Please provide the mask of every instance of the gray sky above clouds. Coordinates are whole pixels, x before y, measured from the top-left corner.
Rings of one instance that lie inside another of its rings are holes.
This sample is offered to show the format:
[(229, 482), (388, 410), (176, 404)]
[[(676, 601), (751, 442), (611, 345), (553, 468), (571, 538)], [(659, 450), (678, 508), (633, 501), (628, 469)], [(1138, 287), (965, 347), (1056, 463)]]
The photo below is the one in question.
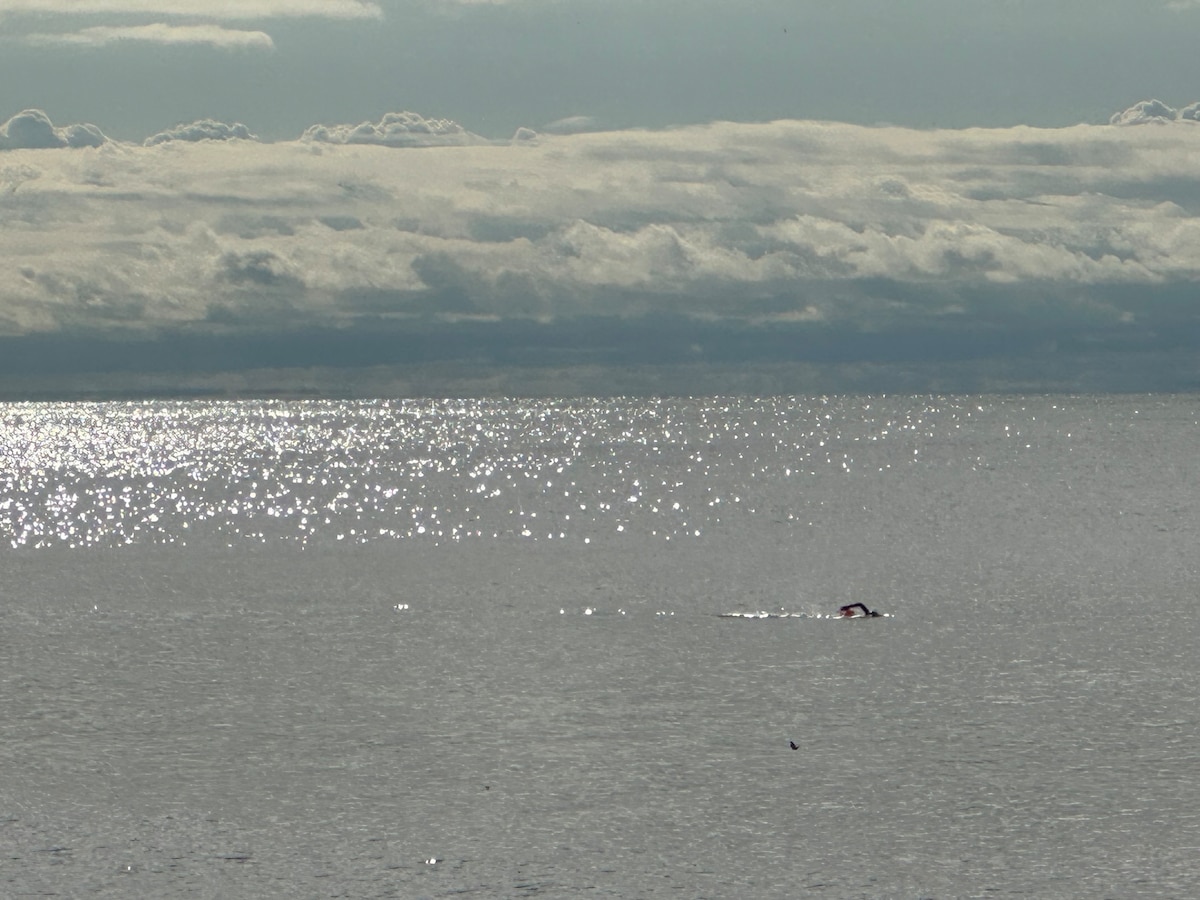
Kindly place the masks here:
[(209, 118), (244, 121), (267, 139), (293, 138), (314, 121), (358, 121), (403, 108), (455, 119), (474, 131), (495, 138), (571, 116), (589, 116), (610, 127), (802, 118), (929, 127), (1072, 124), (1099, 120), (1137, 100), (1185, 90), (1195, 71), (1192, 35), (1200, 9), (1184, 0), (847, 0), (831, 3), (812, 0), (511, 0), (496, 2), (432, 0), (0, 0), (4, 45), (0, 60), (0, 105), (13, 112), (35, 106), (64, 121), (93, 121), (113, 138), (137, 139), (181, 121)]
[(759, 388), (852, 387), (1196, 389), (1200, 264), (1200, 87), (1189, 36), (1200, 21), (1200, 3), (1114, 0), (848, 0), (844, 3), (682, 0), (0, 0), (0, 389), (12, 396), (42, 378), (64, 393), (99, 372), (127, 373), (126, 385), (250, 370), (361, 372), (421, 363), (438, 391), (437, 372), (484, 371), (506, 390), (522, 390), (503, 371), (621, 371), (623, 390), (667, 388), (655, 373), (777, 366), (795, 375)]

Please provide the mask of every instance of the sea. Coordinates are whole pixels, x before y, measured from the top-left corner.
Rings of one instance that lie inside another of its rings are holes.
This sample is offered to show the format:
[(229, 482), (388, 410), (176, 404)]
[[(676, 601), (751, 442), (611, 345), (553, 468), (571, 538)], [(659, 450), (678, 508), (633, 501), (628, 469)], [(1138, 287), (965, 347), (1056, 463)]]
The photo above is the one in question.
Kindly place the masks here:
[[(1191, 898), (1200, 895), (1200, 397), (1193, 395), (879, 396), (440, 400), (13, 403), (0, 408), (0, 896), (90, 898)], [(858, 601), (885, 616), (840, 619), (838, 607)]]

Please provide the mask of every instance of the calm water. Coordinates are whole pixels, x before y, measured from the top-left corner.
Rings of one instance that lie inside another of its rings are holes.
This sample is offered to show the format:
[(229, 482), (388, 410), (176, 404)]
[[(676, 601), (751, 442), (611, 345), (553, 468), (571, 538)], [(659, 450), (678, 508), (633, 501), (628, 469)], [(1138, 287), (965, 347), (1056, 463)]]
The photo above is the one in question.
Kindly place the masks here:
[[(1200, 398), (1056, 396), (552, 402), (170, 403), (0, 406), (0, 705), (0, 897), (232, 897), (1194, 897), (1200, 888), (1198, 584)], [(821, 617), (858, 599), (895, 617), (845, 622)], [(804, 614), (729, 620), (724, 612)]]

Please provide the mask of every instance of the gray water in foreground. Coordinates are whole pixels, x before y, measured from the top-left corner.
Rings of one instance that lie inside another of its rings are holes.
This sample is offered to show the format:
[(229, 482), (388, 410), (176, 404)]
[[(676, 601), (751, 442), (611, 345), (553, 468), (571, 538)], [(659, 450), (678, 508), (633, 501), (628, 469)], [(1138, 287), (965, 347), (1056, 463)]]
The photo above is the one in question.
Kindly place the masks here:
[[(1196, 549), (1200, 528), (1197, 397), (888, 397), (678, 401), (13, 405), (0, 407), (0, 573), (0, 896), (89, 897), (1096, 897), (1196, 897), (1200, 884)], [(869, 621), (821, 618), (856, 599), (894, 615)], [(804, 614), (786, 618), (720, 618), (722, 612)]]

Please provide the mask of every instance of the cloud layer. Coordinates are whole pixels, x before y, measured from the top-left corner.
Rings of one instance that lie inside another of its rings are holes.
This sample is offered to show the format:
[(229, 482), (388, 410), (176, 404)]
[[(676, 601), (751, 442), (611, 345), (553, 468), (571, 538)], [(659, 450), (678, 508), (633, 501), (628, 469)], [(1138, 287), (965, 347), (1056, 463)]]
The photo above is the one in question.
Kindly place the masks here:
[[(384, 15), (379, 4), (365, 0), (185, 0), (0, 0), (0, 19), (6, 14), (24, 14), (40, 22), (48, 17), (104, 16), (117, 20), (117, 24), (96, 25), (73, 31), (39, 31), (25, 34), (16, 39), (30, 46), (47, 47), (106, 48), (114, 45), (149, 44), (164, 46), (204, 46), (227, 50), (246, 50), (269, 51), (275, 48), (274, 40), (264, 31), (226, 28), (217, 22), (285, 18), (378, 19)], [(130, 17), (185, 18), (193, 21), (182, 25), (157, 22), (128, 23)]]
[(0, 327), (9, 360), (22, 359), (12, 342), (75, 338), (100, 336), (161, 347), (212, 339), (205, 365), (351, 365), (459, 358), (523, 361), (694, 362), (955, 359), (1085, 348), (1145, 351), (1192, 345), (1200, 333), (1200, 178), (1195, 171), (1200, 129), (1091, 126), (923, 131), (798, 121), (579, 134), (487, 145), (455, 124), (401, 112), (362, 126), (315, 126), (299, 141), (271, 144), (204, 139), (253, 136), (242, 127), (204, 121), (163, 133), (144, 148), (104, 141), (98, 131), (55, 129), (43, 114), (23, 113), (0, 129), (7, 147), (62, 147), (90, 140), (89, 149), (69, 153), (14, 149), (0, 158), (0, 269), (11, 274), (0, 288)]
[(29, 13), (71, 16), (119, 15), (142, 15), (231, 20), (308, 17), (353, 19), (382, 18), (381, 5), (369, 0), (0, 0), (0, 13)]
[(23, 39), (26, 43), (37, 46), (61, 46), (102, 47), (120, 42), (149, 43), (164, 45), (202, 45), (225, 49), (274, 50), (273, 40), (265, 32), (229, 29), (216, 25), (193, 25), (179, 26), (157, 23), (137, 26), (94, 26), (74, 32), (30, 34)]

